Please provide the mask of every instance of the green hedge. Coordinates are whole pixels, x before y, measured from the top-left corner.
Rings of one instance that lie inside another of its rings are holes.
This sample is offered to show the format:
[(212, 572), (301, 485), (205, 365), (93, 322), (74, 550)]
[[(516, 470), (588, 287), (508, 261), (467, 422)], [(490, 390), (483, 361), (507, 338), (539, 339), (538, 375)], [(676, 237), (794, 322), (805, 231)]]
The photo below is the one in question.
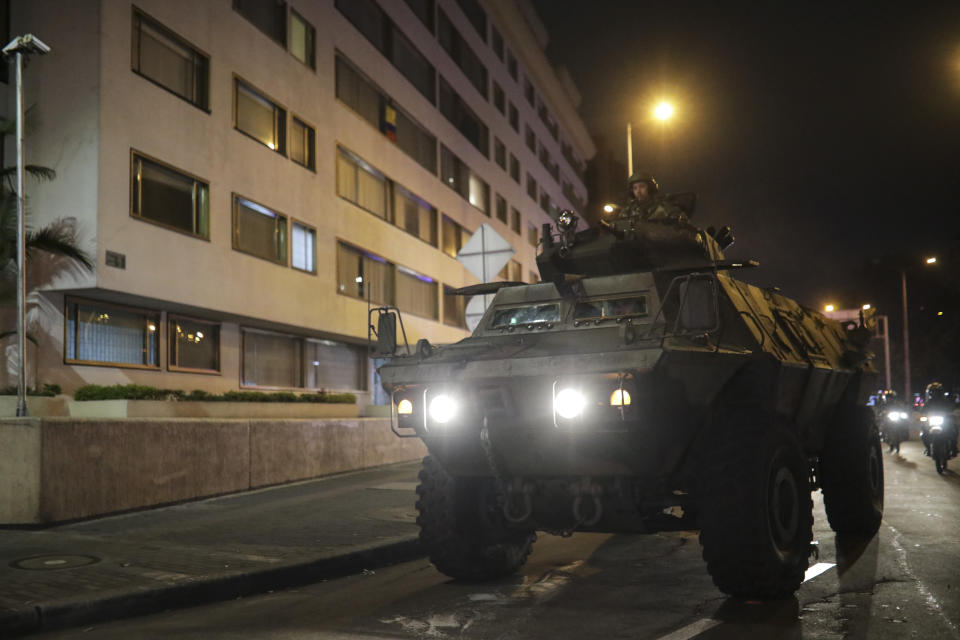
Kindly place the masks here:
[[(44, 384), (41, 389), (27, 389), (26, 392), (27, 396), (53, 397), (61, 393), (61, 389), (60, 385), (54, 384)], [(18, 395), (18, 390), (16, 386), (12, 386), (6, 388), (0, 389), (0, 395)]]
[(258, 402), (299, 402), (356, 404), (356, 396), (351, 393), (333, 393), (323, 392), (298, 394), (291, 392), (230, 391), (222, 394), (213, 394), (200, 390), (194, 390), (187, 393), (182, 390), (160, 389), (150, 386), (133, 384), (105, 386), (91, 384), (79, 388), (74, 394), (74, 399), (80, 401), (121, 399), (134, 400), (209, 401)]

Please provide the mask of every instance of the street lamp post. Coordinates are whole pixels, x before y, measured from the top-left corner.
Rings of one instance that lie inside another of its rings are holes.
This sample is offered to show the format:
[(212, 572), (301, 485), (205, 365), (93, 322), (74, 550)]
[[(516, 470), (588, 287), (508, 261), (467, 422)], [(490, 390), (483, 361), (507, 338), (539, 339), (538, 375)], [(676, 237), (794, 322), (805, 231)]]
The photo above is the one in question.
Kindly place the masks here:
[(25, 304), (25, 284), (26, 280), (25, 267), (24, 161), (23, 144), (23, 93), (22, 80), (23, 56), (31, 54), (43, 55), (50, 52), (50, 48), (31, 33), (13, 39), (2, 51), (5, 56), (15, 55), (16, 75), (16, 144), (17, 166), (17, 345), (18, 371), (18, 391), (16, 416), (27, 416), (26, 395), (26, 383)]
[[(904, 364), (905, 386), (905, 396), (912, 406), (913, 402), (912, 395), (910, 364), (908, 315), (906, 268), (900, 270), (902, 291), (903, 333)], [(937, 257), (929, 257), (925, 259), (925, 264), (930, 265), (937, 263)]]
[[(669, 102), (665, 101), (660, 101), (654, 108), (652, 114), (654, 118), (664, 124), (673, 117), (675, 112), (673, 105)], [(634, 174), (633, 166), (632, 131), (632, 123), (628, 121), (626, 126), (628, 178)]]

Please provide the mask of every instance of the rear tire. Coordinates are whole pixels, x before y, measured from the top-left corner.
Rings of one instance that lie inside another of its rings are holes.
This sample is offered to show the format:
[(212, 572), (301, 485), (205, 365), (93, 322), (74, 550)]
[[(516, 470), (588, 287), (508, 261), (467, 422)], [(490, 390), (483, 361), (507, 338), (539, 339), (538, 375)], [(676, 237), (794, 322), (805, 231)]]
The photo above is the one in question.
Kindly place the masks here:
[(507, 528), (497, 502), (492, 480), (483, 478), (457, 478), (450, 476), (432, 457), (426, 456), (420, 473), (416, 507), (419, 513), (417, 523), (420, 527), (420, 540), (429, 554), (430, 560), (439, 571), (452, 578), (475, 581), (487, 580), (513, 574), (525, 563), (536, 537), (533, 532)]
[(786, 429), (768, 424), (764, 412), (756, 407), (730, 408), (720, 418), (702, 463), (701, 542), (704, 559), (715, 584), (721, 591), (733, 596), (769, 599), (788, 596), (799, 588), (807, 568), (812, 532), (812, 503), (809, 486), (808, 463), (795, 436)]
[(846, 534), (872, 536), (878, 531), (882, 519), (884, 499), (884, 483), (882, 447), (873, 414), (868, 407), (852, 406), (842, 412), (840, 418), (828, 432), (825, 447), (821, 457), (821, 480), (825, 508), (830, 526), (837, 534)]

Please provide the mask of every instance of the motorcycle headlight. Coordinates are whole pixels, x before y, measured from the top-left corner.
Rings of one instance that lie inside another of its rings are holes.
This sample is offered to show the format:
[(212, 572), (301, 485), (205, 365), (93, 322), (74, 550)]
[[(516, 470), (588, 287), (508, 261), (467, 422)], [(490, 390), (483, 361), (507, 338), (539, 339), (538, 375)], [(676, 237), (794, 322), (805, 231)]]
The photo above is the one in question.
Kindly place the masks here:
[(900, 412), (900, 418), (905, 420), (909, 418), (908, 414), (905, 412)]
[(457, 415), (458, 406), (456, 402), (451, 396), (444, 394), (439, 394), (431, 399), (429, 406), (429, 414), (431, 419), (438, 424), (446, 424), (452, 420)]
[(933, 415), (928, 417), (928, 423), (933, 427), (942, 427), (944, 421), (944, 417), (940, 415)]
[(897, 422), (901, 419), (901, 414), (898, 412), (890, 412), (887, 416), (888, 420), (889, 420), (893, 422)]
[(554, 398), (554, 411), (561, 417), (568, 420), (573, 419), (581, 415), (585, 405), (585, 399), (582, 393), (574, 389), (566, 388), (559, 391)]

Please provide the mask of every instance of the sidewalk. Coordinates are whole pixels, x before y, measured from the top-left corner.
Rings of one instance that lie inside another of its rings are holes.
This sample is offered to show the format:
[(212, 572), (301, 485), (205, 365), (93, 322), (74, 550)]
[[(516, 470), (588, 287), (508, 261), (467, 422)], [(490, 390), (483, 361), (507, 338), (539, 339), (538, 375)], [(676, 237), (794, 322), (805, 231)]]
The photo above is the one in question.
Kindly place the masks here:
[(0, 637), (73, 626), (253, 594), (323, 580), (418, 557), (415, 492), (419, 462), (399, 464), (274, 488), (31, 531), (0, 529)]

